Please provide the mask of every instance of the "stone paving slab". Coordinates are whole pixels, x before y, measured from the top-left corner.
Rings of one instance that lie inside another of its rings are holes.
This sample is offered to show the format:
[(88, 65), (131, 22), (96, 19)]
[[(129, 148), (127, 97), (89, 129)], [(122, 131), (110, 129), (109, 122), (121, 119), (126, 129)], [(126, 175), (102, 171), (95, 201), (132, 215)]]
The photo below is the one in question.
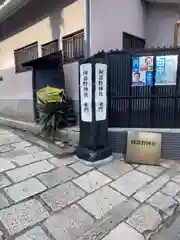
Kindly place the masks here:
[(11, 161), (0, 157), (0, 173), (1, 173), (14, 168), (17, 166), (11, 162)]
[(127, 221), (128, 224), (139, 232), (142, 233), (149, 231), (155, 231), (158, 227), (160, 224), (162, 220), (160, 215), (155, 209), (148, 205), (143, 205), (138, 209), (133, 214)]
[(12, 160), (12, 161), (20, 166), (22, 166), (36, 162), (41, 160), (45, 160), (52, 157), (53, 155), (47, 152), (43, 151), (40, 152), (32, 154), (27, 154), (23, 156), (18, 156), (13, 159)]
[(161, 166), (166, 167), (164, 168), (169, 168), (169, 169), (175, 166), (177, 162), (173, 160), (170, 160), (170, 161), (166, 159), (163, 159), (161, 162)]
[(174, 198), (179, 204), (180, 206), (180, 194), (177, 194)]
[(165, 195), (160, 192), (157, 192), (156, 194), (151, 197), (148, 201), (149, 204), (157, 208), (165, 213), (170, 216), (172, 215), (174, 211), (178, 204), (177, 205), (177, 201), (176, 201), (170, 196)]
[(159, 176), (162, 172), (166, 170), (164, 167), (160, 166), (154, 166), (142, 165), (138, 167), (137, 170), (142, 172), (153, 177), (155, 177)]
[(123, 239), (130, 240), (145, 240), (145, 238), (143, 236), (128, 225), (125, 223), (121, 223), (120, 225), (113, 230), (112, 229), (111, 233), (104, 238), (102, 239), (105, 240), (120, 240), (120, 236), (123, 236)]
[(18, 202), (25, 199), (31, 197), (29, 196), (33, 196), (46, 190), (46, 188), (38, 179), (32, 178), (22, 182), (21, 182), (12, 186), (5, 188), (4, 190), (9, 197), (15, 202)]
[(1, 136), (0, 143), (0, 145), (12, 144), (15, 143), (20, 142), (23, 140), (21, 138), (13, 134), (10, 134), (4, 137)]
[(152, 179), (151, 177), (143, 173), (136, 171), (132, 171), (121, 177), (112, 183), (111, 186), (117, 190), (118, 191), (127, 196), (131, 196), (133, 194), (139, 189), (146, 184), (146, 183), (151, 181)]
[(51, 240), (46, 234), (41, 227), (37, 226), (26, 233), (22, 235), (19, 237), (15, 238), (15, 240)]
[(172, 177), (172, 181), (173, 181), (180, 184), (180, 174), (177, 174), (173, 179)]
[(53, 216), (46, 220), (44, 224), (45, 226), (54, 238), (58, 240), (77, 240), (82, 234), (88, 230), (93, 223), (94, 221), (92, 217), (90, 216), (79, 207), (75, 205), (72, 205), (72, 206), (64, 210), (60, 213)]
[(27, 147), (23, 149), (27, 154), (31, 154), (38, 153), (43, 151), (40, 147), (34, 146), (30, 146), (28, 147)]
[(89, 193), (94, 191), (107, 184), (111, 182), (111, 181), (112, 180), (103, 174), (95, 170), (94, 170), (72, 181), (76, 184)]
[(18, 156), (24, 155), (28, 154), (27, 153), (25, 149), (14, 149), (14, 150), (6, 152), (1, 154), (1, 158), (2, 157), (6, 159), (12, 160), (14, 158)]
[(163, 175), (156, 179), (150, 183), (146, 185), (141, 189), (135, 193), (134, 198), (141, 202), (143, 202), (149, 198), (151, 196), (157, 191), (170, 180), (169, 176), (165, 174), (166, 175)]
[(3, 224), (9, 233), (11, 235), (12, 235), (21, 231), (26, 228), (34, 225), (45, 219), (49, 216), (49, 214), (44, 208), (37, 200), (33, 199), (31, 200), (14, 205), (6, 209), (0, 211), (0, 220)]
[(19, 168), (17, 168), (13, 170), (7, 171), (6, 174), (15, 182), (19, 182), (34, 176), (44, 172), (47, 172), (55, 168), (53, 165), (48, 162), (49, 161), (43, 160), (45, 161), (42, 161), (35, 163)]
[(150, 240), (180, 240), (180, 216), (178, 216), (173, 223), (168, 226), (165, 225), (160, 231), (155, 234), (151, 236)]
[(176, 196), (178, 193), (179, 191), (180, 193), (180, 185), (176, 183), (172, 182), (168, 182), (161, 190), (162, 192), (168, 195), (172, 196)]
[[(96, 168), (86, 166), (79, 162), (73, 157), (68, 157), (58, 158), (47, 152), (39, 147), (32, 144), (32, 136), (28, 143), (28, 134), (24, 136), (22, 132), (20, 136), (24, 138), (22, 139), (9, 131), (4, 131), (0, 143), (0, 164), (0, 170), (3, 170), (0, 174), (0, 209), (0, 230), (8, 240), (23, 240), (27, 239), (48, 240), (58, 240), (62, 239), (73, 240), (116, 240), (123, 235), (123, 239), (138, 240), (147, 240), (150, 235), (161, 225), (168, 227), (173, 224), (178, 217), (180, 205), (180, 162), (174, 161), (161, 161), (161, 167), (149, 166), (134, 164), (128, 164), (124, 162), (121, 155), (117, 155), (115, 161), (109, 164)], [(64, 148), (57, 152), (63, 154)], [(43, 146), (48, 144), (43, 141)]]
[(101, 219), (96, 222), (86, 233), (81, 236), (78, 240), (102, 240), (103, 236), (104, 237), (119, 224), (127, 218), (139, 205), (139, 203), (133, 199), (128, 199), (128, 200), (114, 207), (111, 212), (109, 212)]
[(11, 183), (7, 178), (7, 177), (2, 174), (0, 174), (0, 189), (5, 187), (11, 184)]
[(116, 179), (125, 174), (128, 172), (133, 170), (133, 167), (130, 165), (123, 162), (121, 162), (116, 159), (112, 162), (106, 165), (99, 168), (99, 170), (103, 173), (107, 175), (111, 178)]
[(58, 159), (60, 158), (54, 158), (56, 157), (49, 159), (49, 162), (56, 166), (56, 167), (60, 167), (65, 166), (69, 164), (74, 163), (76, 161), (74, 157), (70, 157), (62, 158)]
[(3, 153), (8, 152), (13, 150), (15, 148), (13, 146), (9, 144), (10, 145), (1, 145), (0, 148), (0, 153)]
[(26, 141), (21, 141), (23, 142), (15, 143), (11, 144), (11, 146), (17, 149), (20, 149), (31, 146), (32, 144), (30, 142)]
[(126, 200), (126, 197), (122, 195), (108, 186), (105, 186), (99, 190), (89, 195), (78, 202), (80, 205), (97, 219), (98, 219), (102, 218), (105, 214), (114, 208), (115, 206), (120, 204), (121, 203)]
[(42, 174), (37, 177), (47, 186), (48, 188), (56, 186), (57, 184), (61, 184), (73, 179), (73, 178), (78, 177), (78, 173), (77, 175), (73, 170), (70, 169), (65, 166), (55, 170), (54, 170), (51, 172)]
[(76, 201), (85, 196), (85, 192), (77, 187), (76, 185), (70, 182), (65, 184), (64, 184), (57, 187), (49, 190), (41, 194), (41, 199), (53, 210), (51, 211), (56, 211), (61, 209), (70, 204)]
[[(2, 129), (1, 127), (0, 132), (1, 136), (2, 136), (6, 135), (5, 136), (12, 134), (12, 133), (11, 130), (10, 132), (8, 128), (8, 130), (6, 129)], [(14, 133), (14, 135), (15, 135), (15, 134)]]
[(0, 195), (0, 210), (5, 208), (9, 206), (10, 206), (9, 202), (1, 192)]
[(88, 172), (93, 169), (93, 167), (85, 165), (79, 162), (74, 162), (76, 163), (71, 164), (69, 167), (73, 169), (75, 171), (80, 174), (83, 174)]

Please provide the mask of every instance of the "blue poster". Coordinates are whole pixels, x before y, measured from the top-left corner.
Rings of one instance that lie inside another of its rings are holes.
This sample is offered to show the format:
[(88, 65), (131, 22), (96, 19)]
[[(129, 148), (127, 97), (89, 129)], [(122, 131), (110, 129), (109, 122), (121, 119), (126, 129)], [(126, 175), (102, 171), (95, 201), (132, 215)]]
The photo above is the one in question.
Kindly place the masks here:
[(144, 57), (133, 57), (132, 60), (132, 87), (141, 86), (152, 86), (153, 78), (153, 56), (148, 56)]
[(155, 85), (176, 85), (177, 69), (178, 59), (178, 55), (171, 55), (167, 56), (157, 56), (156, 59), (156, 68), (155, 81)]

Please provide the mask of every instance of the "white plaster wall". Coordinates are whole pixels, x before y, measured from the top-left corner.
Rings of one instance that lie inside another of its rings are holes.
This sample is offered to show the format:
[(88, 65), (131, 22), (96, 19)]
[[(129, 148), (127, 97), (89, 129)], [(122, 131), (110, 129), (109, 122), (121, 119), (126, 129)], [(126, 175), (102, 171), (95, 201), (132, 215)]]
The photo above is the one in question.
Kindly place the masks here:
[(122, 33), (123, 31), (134, 35), (140, 37), (144, 38), (145, 36), (146, 9), (145, 4), (140, 0), (128, 0), (124, 1), (116, 0), (91, 0), (91, 55), (102, 49), (106, 51), (112, 49), (122, 49)]
[(79, 64), (78, 62), (74, 62), (72, 63), (64, 64), (64, 71), (66, 82), (65, 81), (65, 86), (67, 93), (67, 95), (71, 97), (73, 99), (75, 111), (78, 113), (79, 111), (79, 78), (78, 80), (79, 74)]
[[(15, 74), (14, 54), (14, 50), (37, 41), (39, 45), (39, 56), (41, 55), (40, 51), (41, 47), (40, 45), (48, 42), (58, 38), (60, 39), (60, 49), (62, 46), (61, 39), (62, 37), (77, 31), (83, 28), (83, 21), (84, 15), (83, 4), (83, 0), (78, 0), (62, 9), (60, 5), (53, 9), (50, 5), (48, 0), (48, 6), (49, 12), (46, 17), (38, 21), (34, 24), (30, 26), (24, 28), (25, 30), (21, 31), (6, 39), (0, 42), (0, 65), (1, 75), (4, 79), (3, 82), (0, 82), (0, 113), (6, 115), (10, 117), (32, 121), (34, 120), (33, 105), (32, 80), (32, 75), (31, 71)], [(70, 86), (77, 81), (77, 77), (74, 73), (74, 67), (71, 73), (71, 67), (65, 67), (64, 69), (67, 82), (67, 88), (71, 88)], [(25, 18), (34, 13), (33, 9), (37, 7), (32, 5), (32, 9), (27, 9), (27, 12), (23, 14)], [(7, 31), (6, 28), (6, 25), (8, 29), (8, 24), (12, 24), (13, 28), (13, 21), (11, 21), (6, 23), (2, 29), (2, 31), (5, 35)], [(22, 21), (21, 17), (14, 17), (16, 20), (16, 24), (25, 24), (26, 20)], [(34, 14), (34, 20), (36, 17)], [(60, 4), (61, 1), (58, 0)], [(43, 14), (43, 8), (42, 11)]]
[[(65, 81), (66, 86), (66, 90), (68, 95), (72, 97), (73, 100), (78, 100), (79, 98), (79, 85), (78, 74), (79, 76), (78, 69), (79, 63), (77, 62), (72, 62), (74, 63), (70, 63), (64, 64), (64, 71), (66, 82)], [(72, 80), (73, 78), (73, 82)]]
[(174, 40), (174, 25), (177, 20), (179, 20), (179, 16), (180, 10), (179, 5), (175, 4), (159, 4), (151, 3), (153, 4), (148, 4), (147, 19), (146, 37), (147, 39), (147, 46), (155, 46), (153, 47), (161, 46), (159, 47), (173, 45)]

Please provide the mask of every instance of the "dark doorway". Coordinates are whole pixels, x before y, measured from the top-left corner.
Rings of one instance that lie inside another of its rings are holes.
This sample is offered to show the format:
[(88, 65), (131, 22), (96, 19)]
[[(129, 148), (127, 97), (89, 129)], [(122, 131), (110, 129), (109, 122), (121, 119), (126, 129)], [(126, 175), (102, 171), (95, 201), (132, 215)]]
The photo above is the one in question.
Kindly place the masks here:
[(36, 91), (37, 91), (48, 86), (52, 87), (63, 88), (65, 87), (64, 73), (63, 68), (62, 59), (62, 55), (61, 51), (55, 53), (47, 55), (37, 59), (23, 64), (23, 66), (31, 66), (33, 70), (32, 80), (34, 101), (34, 105), (35, 121), (38, 122), (39, 120), (39, 114), (36, 107), (37, 100), (36, 97)]

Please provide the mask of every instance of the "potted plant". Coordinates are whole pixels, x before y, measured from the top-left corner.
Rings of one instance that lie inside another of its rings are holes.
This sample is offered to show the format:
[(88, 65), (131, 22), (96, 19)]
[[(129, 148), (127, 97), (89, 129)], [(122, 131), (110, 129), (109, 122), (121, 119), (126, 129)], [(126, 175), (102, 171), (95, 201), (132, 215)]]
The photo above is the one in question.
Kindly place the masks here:
[(40, 122), (43, 126), (41, 132), (45, 134), (46, 136), (51, 137), (54, 139), (58, 128), (59, 129), (60, 129), (71, 126), (76, 124), (76, 116), (74, 111), (73, 108), (72, 100), (66, 96), (64, 89), (55, 88), (47, 86), (47, 87), (40, 90), (36, 92), (37, 102), (37, 108), (39, 112), (40, 116)]

